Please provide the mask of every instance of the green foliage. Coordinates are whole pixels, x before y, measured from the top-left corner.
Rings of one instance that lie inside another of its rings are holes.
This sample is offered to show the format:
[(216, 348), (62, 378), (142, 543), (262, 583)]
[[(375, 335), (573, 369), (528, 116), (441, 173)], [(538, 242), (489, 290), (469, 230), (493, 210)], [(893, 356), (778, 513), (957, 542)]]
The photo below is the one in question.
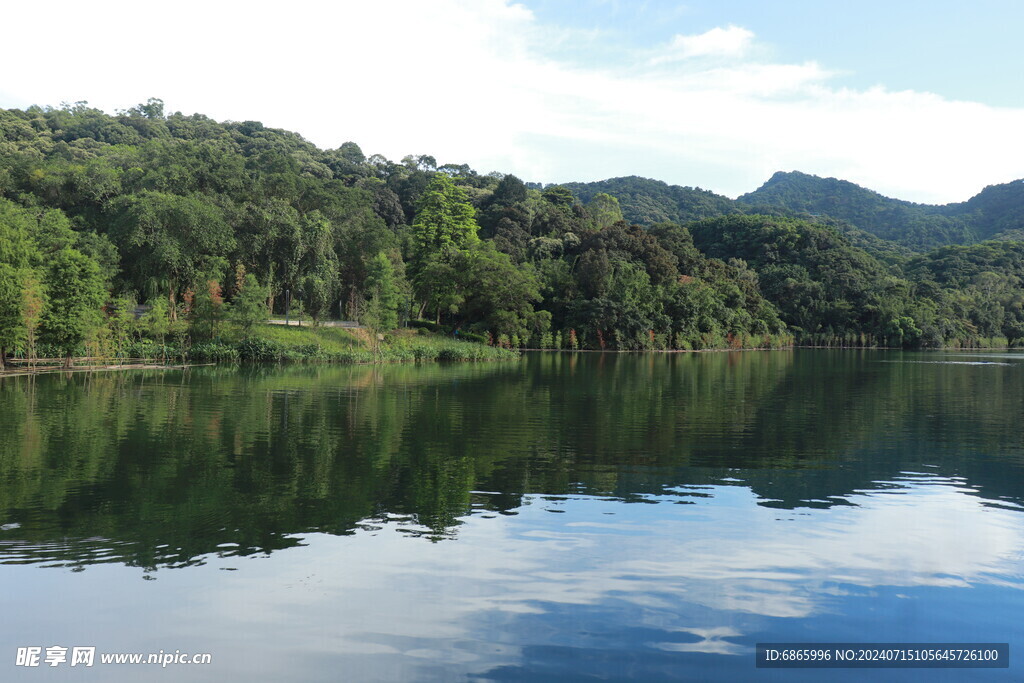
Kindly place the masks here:
[(398, 327), (398, 310), (400, 302), (400, 294), (393, 264), (386, 254), (381, 252), (371, 259), (367, 268), (368, 272), (365, 288), (368, 297), (363, 316), (363, 323), (373, 330), (392, 330)]
[(27, 267), (37, 259), (38, 255), (35, 244), (32, 238), (36, 230), (36, 223), (29, 212), (19, 207), (11, 201), (0, 198), (0, 263), (17, 270)]
[(242, 288), (236, 294), (228, 314), (229, 320), (240, 328), (244, 336), (248, 337), (254, 326), (265, 321), (268, 317), (266, 305), (267, 298), (265, 289), (261, 287), (255, 275), (250, 273), (245, 275)]
[(215, 280), (211, 279), (201, 283), (195, 294), (191, 311), (191, 331), (194, 339), (211, 340), (217, 336), (218, 325), (227, 317), (229, 307), (224, 301), (220, 284)]
[[(842, 220), (870, 233), (915, 249), (926, 249), (945, 244), (977, 241), (979, 236), (991, 235), (998, 231), (997, 224), (972, 217), (970, 205), (929, 206), (888, 198), (849, 182), (832, 178), (824, 178), (797, 172), (786, 173), (778, 172), (757, 191), (739, 197), (737, 201), (758, 210), (763, 206), (776, 206), (812, 216), (825, 215)], [(1006, 227), (1017, 224), (1005, 223)]]
[(712, 256), (741, 259), (753, 268), (765, 297), (778, 307), (783, 318), (799, 329), (803, 338), (822, 334), (835, 338), (853, 330), (866, 330), (878, 339), (884, 336), (886, 304), (901, 305), (902, 301), (885, 294), (886, 287), (902, 288), (906, 284), (890, 276), (883, 265), (830, 228), (795, 219), (754, 215), (750, 216), (732, 216), (702, 221), (690, 226), (695, 246)]
[[(234, 245), (234, 237), (220, 209), (201, 199), (151, 191), (144, 191), (136, 195), (121, 197), (111, 202), (109, 210), (115, 217), (111, 225), (111, 236), (125, 259), (127, 276), (131, 285), (138, 291), (146, 291), (154, 295), (159, 288), (173, 297), (211, 265), (222, 263)], [(154, 279), (163, 279), (163, 287), (155, 287)]]
[(599, 192), (587, 203), (587, 210), (590, 215), (593, 225), (596, 230), (602, 230), (624, 220), (618, 199), (604, 192)]
[(605, 193), (618, 199), (625, 221), (642, 225), (651, 225), (661, 222), (673, 222), (680, 223), (737, 212), (732, 202), (727, 198), (699, 188), (683, 187), (667, 184), (663, 182), (634, 176), (628, 176), (590, 183), (570, 183), (565, 186), (578, 196), (581, 202), (590, 202), (598, 193)]
[[(438, 328), (468, 338), (551, 347), (625, 349), (773, 347), (793, 341), (818, 345), (976, 346), (1024, 339), (1024, 269), (1020, 251), (1024, 232), (1024, 183), (992, 186), (965, 203), (935, 208), (887, 199), (849, 183), (799, 174), (778, 174), (757, 191), (736, 202), (710, 192), (634, 177), (543, 188), (510, 175), (480, 175), (464, 164), (442, 163), (426, 154), (392, 162), (378, 155), (369, 158), (353, 143), (322, 151), (296, 134), (251, 121), (218, 123), (202, 115), (168, 114), (156, 99), (111, 116), (82, 104), (0, 112), (0, 275), (0, 346), (34, 348), (35, 326), (61, 350), (116, 345), (121, 356), (136, 344), (127, 321), (97, 327), (69, 309), (79, 334), (59, 336), (54, 312), (68, 296), (47, 303), (45, 320), (29, 324), (29, 298), (38, 312), (59, 254), (72, 250), (97, 267), (102, 289), (152, 302), (142, 327), (164, 354), (187, 355), (189, 343), (215, 339), (226, 307), (205, 282), (228, 282), (235, 329), (250, 337), (268, 314), (284, 314), (289, 292), (294, 320), (306, 310), (316, 323), (336, 315), (361, 320), (375, 329), (393, 329), (402, 319), (431, 317)], [(354, 354), (323, 339), (296, 345), (284, 341), (275, 358)], [(433, 350), (398, 348), (387, 342), (377, 351), (405, 357), (437, 357)], [(911, 250), (990, 237), (993, 241), (919, 254)], [(191, 308), (192, 340), (178, 314)], [(256, 288), (246, 285), (246, 273), (259, 277)]]
[(63, 249), (53, 256), (46, 275), (48, 299), (41, 321), (41, 339), (57, 348), (66, 359), (66, 365), (70, 366), (72, 356), (93, 329), (99, 326), (101, 319), (101, 311), (106, 295), (98, 264), (74, 249)]
[(475, 220), (473, 207), (469, 203), (465, 192), (448, 176), (436, 173), (430, 181), (419, 200), (415, 219), (412, 225), (412, 234), (416, 255), (421, 259), (451, 249), (459, 250), (467, 248), (477, 240), (477, 232), (479, 228)]
[(22, 279), (21, 274), (10, 265), (0, 262), (0, 369), (4, 369), (6, 352), (22, 342), (25, 336), (25, 328), (23, 312)]
[(127, 357), (125, 352), (126, 348), (136, 333), (138, 327), (134, 313), (136, 305), (134, 301), (127, 297), (120, 297), (113, 300), (108, 306), (107, 324), (114, 342), (116, 351), (116, 357), (121, 358)]
[(337, 253), (334, 249), (334, 237), (331, 224), (317, 212), (307, 219), (303, 228), (304, 255), (300, 268), (303, 273), (300, 282), (300, 288), (309, 313), (315, 324), (329, 315), (339, 289), (339, 263)]
[(46, 304), (46, 295), (42, 284), (36, 272), (30, 272), (22, 278), (21, 296), (22, 328), (24, 332), (24, 345), (27, 358), (33, 362), (37, 357), (38, 331)]
[(161, 358), (166, 358), (167, 354), (166, 347), (166, 337), (170, 331), (169, 308), (168, 301), (162, 297), (150, 301), (148, 310), (140, 320), (143, 329), (151, 338), (160, 342)]
[(207, 341), (201, 343), (195, 344), (190, 347), (187, 353), (187, 360), (203, 362), (237, 362), (242, 358), (240, 349), (235, 345), (219, 341)]

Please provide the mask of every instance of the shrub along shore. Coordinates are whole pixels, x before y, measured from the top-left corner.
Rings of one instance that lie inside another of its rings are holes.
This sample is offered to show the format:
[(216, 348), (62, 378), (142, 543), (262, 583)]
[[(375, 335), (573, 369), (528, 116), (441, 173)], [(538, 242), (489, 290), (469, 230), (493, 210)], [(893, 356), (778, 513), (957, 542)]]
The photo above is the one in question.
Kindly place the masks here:
[[(449, 362), (514, 360), (519, 358), (519, 351), (406, 330), (380, 335), (383, 339), (375, 339), (366, 330), (322, 327), (284, 327), (268, 324), (255, 326), (246, 336), (237, 331), (230, 331), (218, 338), (193, 343), (185, 336), (157, 339), (145, 336), (134, 337), (117, 344), (108, 339), (84, 343), (72, 357), (72, 367), (106, 368), (123, 364), (127, 366), (160, 364), (175, 367), (185, 364), (208, 363), (321, 363), (366, 364), (445, 361)], [(44, 346), (33, 360), (20, 353), (8, 359), (8, 370), (18, 372), (24, 369), (66, 364), (63, 356), (47, 357), (48, 348)]]

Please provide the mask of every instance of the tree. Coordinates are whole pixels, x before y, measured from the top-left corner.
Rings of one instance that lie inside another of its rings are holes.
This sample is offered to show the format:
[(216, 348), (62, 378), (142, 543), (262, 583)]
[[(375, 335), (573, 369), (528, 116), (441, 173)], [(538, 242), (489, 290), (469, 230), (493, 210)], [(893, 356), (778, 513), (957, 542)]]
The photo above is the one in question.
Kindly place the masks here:
[(0, 370), (4, 369), (7, 351), (20, 343), (24, 338), (26, 332), (23, 317), (23, 303), (22, 282), (29, 267), (40, 256), (31, 237), (35, 233), (38, 224), (28, 211), (5, 199), (0, 199)]
[[(432, 302), (439, 304), (445, 297), (444, 292), (451, 287), (447, 281), (450, 261), (460, 253), (479, 241), (477, 234), (479, 227), (475, 221), (473, 208), (469, 203), (463, 190), (455, 185), (451, 178), (443, 174), (437, 174), (431, 180), (420, 199), (417, 213), (412, 226), (414, 283), (423, 304), (421, 311)], [(438, 316), (442, 305), (437, 305)]]
[(22, 293), (22, 310), (25, 339), (26, 356), (30, 363), (34, 365), (37, 355), (38, 332), (46, 301), (44, 288), (35, 272), (31, 271), (23, 280)]
[(267, 320), (268, 314), (266, 303), (266, 295), (265, 288), (261, 288), (255, 275), (250, 273), (245, 276), (243, 285), (233, 301), (229, 316), (229, 320), (241, 328), (245, 336), (249, 336), (254, 326)]
[(206, 280), (205, 286), (199, 287), (193, 301), (191, 314), (192, 320), (192, 333), (200, 338), (211, 339), (215, 338), (218, 323), (226, 317), (228, 306), (224, 301), (220, 284), (215, 280)]
[(342, 144), (338, 149), (339, 155), (347, 161), (353, 164), (362, 164), (367, 160), (361, 149), (356, 143), (350, 141)]
[(394, 330), (398, 325), (398, 310), (400, 303), (400, 293), (393, 264), (384, 252), (380, 252), (368, 263), (368, 272), (365, 288), (367, 301), (362, 318), (364, 324), (375, 332), (379, 330)]
[(513, 175), (505, 175), (498, 184), (489, 200), (492, 205), (503, 206), (510, 206), (527, 200), (527, 190), (525, 185), (520, 179)]
[(100, 324), (101, 308), (106, 297), (102, 275), (96, 262), (74, 249), (66, 248), (54, 255), (47, 271), (48, 299), (41, 321), (41, 338), (58, 348), (65, 359), (64, 368), (72, 367), (72, 356), (91, 330)]
[(623, 216), (618, 199), (606, 193), (601, 192), (596, 194), (587, 206), (588, 211), (595, 228), (601, 230), (609, 227), (618, 222), (623, 220)]
[(437, 174), (432, 178), (419, 200), (417, 213), (412, 226), (412, 234), (418, 264), (430, 256), (449, 248), (465, 249), (478, 240), (477, 233), (479, 228), (474, 217), (474, 210), (462, 189), (455, 185), (451, 178), (443, 174)]
[(136, 305), (134, 301), (127, 297), (119, 297), (112, 302), (109, 309), (107, 322), (116, 344), (118, 359), (123, 358), (124, 347), (137, 328), (134, 310)]
[(25, 333), (23, 310), (22, 284), (19, 271), (5, 263), (0, 263), (0, 371), (5, 369), (7, 351), (17, 345), (24, 339)]
[(142, 318), (142, 322), (146, 331), (151, 337), (157, 338), (161, 341), (162, 358), (166, 359), (166, 336), (170, 330), (169, 311), (169, 301), (161, 296), (152, 300), (149, 305), (150, 309)]
[(301, 266), (302, 276), (299, 282), (308, 311), (316, 326), (321, 319), (329, 316), (339, 290), (339, 265), (337, 252), (333, 248), (334, 235), (331, 224), (319, 212), (315, 212), (304, 221), (303, 230), (303, 242), (305, 246), (305, 253)]
[(32, 239), (37, 231), (37, 222), (28, 210), (22, 208), (10, 201), (0, 198), (0, 263), (5, 264), (15, 269), (20, 269), (29, 265), (38, 255), (37, 251)]
[(438, 320), (442, 314), (452, 317), (458, 328), (467, 325), (478, 330), (513, 336), (528, 337), (530, 329), (544, 319), (544, 326), (550, 324), (550, 312), (534, 312), (533, 302), (541, 300), (538, 279), (532, 267), (517, 268), (508, 255), (498, 251), (491, 242), (481, 242), (464, 251), (450, 250), (430, 260), (420, 274), (421, 281), (428, 279), (433, 283), (427, 303), (437, 312)]
[(210, 257), (223, 258), (235, 246), (235, 239), (220, 209), (198, 198), (148, 191), (135, 195), (121, 197), (110, 204), (115, 217), (111, 225), (111, 235), (128, 266), (125, 270), (138, 291), (151, 291), (154, 276), (164, 285), (174, 314), (173, 305), (181, 287), (193, 281), (202, 268), (207, 267)]

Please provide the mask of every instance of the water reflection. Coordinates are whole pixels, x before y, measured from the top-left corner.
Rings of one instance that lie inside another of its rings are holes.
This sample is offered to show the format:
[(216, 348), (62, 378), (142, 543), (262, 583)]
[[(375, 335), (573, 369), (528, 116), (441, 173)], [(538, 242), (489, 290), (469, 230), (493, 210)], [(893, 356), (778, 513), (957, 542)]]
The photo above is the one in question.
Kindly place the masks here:
[[(340, 666), (356, 680), (586, 677), (731, 680), (751, 674), (753, 645), (757, 641), (1015, 641), (1024, 555), (1022, 444), (1018, 423), (1024, 403), (1021, 357), (1002, 353), (1006, 367), (915, 362), (948, 356), (850, 351), (628, 356), (538, 354), (519, 364), (350, 368), (212, 369), (187, 372), (5, 379), (0, 384), (0, 580), (19, 589), (4, 593), (0, 608), (19, 617), (17, 639), (37, 632), (46, 643), (98, 632), (119, 651), (186, 644), (218, 653), (225, 668), (188, 674), (200, 681), (248, 672), (258, 679), (334, 680)], [(75, 589), (102, 598), (108, 609), (84, 622), (67, 619), (84, 605), (66, 595)], [(135, 607), (141, 600), (164, 615), (155, 629)], [(130, 577), (156, 578), (147, 589), (123, 589)]]

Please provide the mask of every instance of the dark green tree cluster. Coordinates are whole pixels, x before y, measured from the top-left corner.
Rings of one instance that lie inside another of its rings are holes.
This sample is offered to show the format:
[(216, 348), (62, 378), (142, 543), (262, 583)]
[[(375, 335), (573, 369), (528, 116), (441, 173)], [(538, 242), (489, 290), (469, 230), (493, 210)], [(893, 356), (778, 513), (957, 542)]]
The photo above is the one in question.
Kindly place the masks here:
[(538, 284), (541, 298), (528, 333), (530, 346), (571, 348), (571, 340), (586, 347), (614, 349), (680, 349), (774, 345), (785, 341), (785, 328), (774, 307), (760, 296), (756, 274), (742, 266), (707, 258), (695, 249), (686, 228), (667, 222), (649, 231), (625, 221), (619, 199), (601, 191), (592, 195), (585, 206), (566, 187), (556, 186), (534, 191), (513, 176), (505, 176), (492, 194), (483, 201), (479, 211), (482, 233)]
[(759, 274), (763, 294), (775, 304), (802, 342), (827, 345), (946, 346), (1003, 346), (1022, 341), (1024, 295), (1021, 284), (1024, 273), (1024, 243), (992, 241), (969, 246), (946, 247), (914, 258), (904, 265), (886, 264), (858, 247), (832, 227), (796, 219), (755, 215), (721, 217), (691, 225), (696, 245), (710, 255), (729, 255), (746, 260)]
[(64, 357), (66, 365), (70, 365), (72, 355), (99, 325), (102, 307), (106, 301), (105, 285), (97, 260), (77, 249), (80, 238), (68, 225), (66, 218), (58, 211), (43, 209), (32, 212), (0, 197), (0, 370), (4, 367), (7, 352), (16, 348), (25, 349), (27, 357), (33, 358), (37, 351), (37, 339)]

